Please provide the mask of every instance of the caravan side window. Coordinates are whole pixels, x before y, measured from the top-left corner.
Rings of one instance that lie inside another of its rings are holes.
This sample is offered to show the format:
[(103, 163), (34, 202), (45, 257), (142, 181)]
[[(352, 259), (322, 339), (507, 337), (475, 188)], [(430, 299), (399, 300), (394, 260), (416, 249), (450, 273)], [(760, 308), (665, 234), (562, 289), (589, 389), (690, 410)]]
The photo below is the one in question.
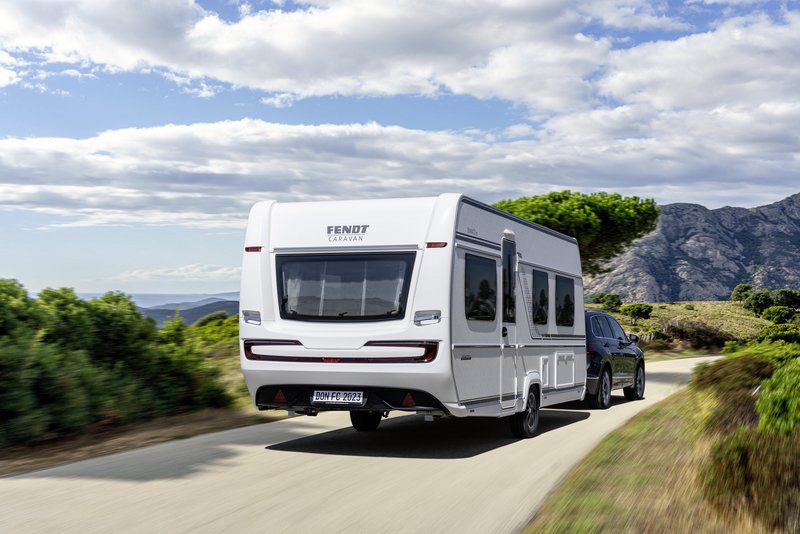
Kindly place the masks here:
[(556, 324), (560, 326), (574, 326), (574, 310), (575, 306), (574, 295), (574, 281), (569, 278), (561, 276), (556, 276)]
[(513, 323), (516, 322), (516, 311), (515, 288), (516, 274), (515, 270), (516, 264), (516, 242), (504, 239), (502, 243), (502, 254), (503, 258), (502, 271), (503, 311), (503, 322)]
[(497, 286), (497, 275), (495, 260), (469, 254), (465, 254), (465, 311), (467, 320), (494, 321), (496, 316)]
[(535, 270), (533, 272), (533, 293), (532, 297), (533, 305), (532, 307), (533, 323), (539, 325), (546, 325), (548, 322), (548, 305), (549, 297), (548, 276), (546, 272)]

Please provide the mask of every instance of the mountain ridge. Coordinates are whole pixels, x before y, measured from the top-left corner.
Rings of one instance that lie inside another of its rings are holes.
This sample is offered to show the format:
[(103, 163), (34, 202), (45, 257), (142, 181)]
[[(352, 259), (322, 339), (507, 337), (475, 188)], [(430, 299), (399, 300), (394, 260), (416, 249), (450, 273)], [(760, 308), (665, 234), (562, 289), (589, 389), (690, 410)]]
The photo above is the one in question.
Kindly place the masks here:
[(587, 279), (585, 291), (589, 295), (600, 292), (616, 293), (629, 302), (664, 302), (690, 300), (726, 300), (737, 283), (750, 283), (756, 287), (800, 289), (800, 206), (800, 192), (775, 203), (753, 208), (729, 207), (710, 209), (698, 204), (678, 203), (661, 206), (661, 213), (656, 229), (633, 243), (625, 252), (605, 265), (609, 272)]

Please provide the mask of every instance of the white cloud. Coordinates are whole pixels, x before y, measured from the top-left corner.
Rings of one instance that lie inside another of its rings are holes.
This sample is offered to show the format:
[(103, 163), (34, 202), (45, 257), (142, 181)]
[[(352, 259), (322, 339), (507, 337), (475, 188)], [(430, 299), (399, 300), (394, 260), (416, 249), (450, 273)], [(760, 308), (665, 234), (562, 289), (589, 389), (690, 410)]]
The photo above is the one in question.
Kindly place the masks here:
[(111, 281), (120, 282), (143, 282), (161, 281), (190, 282), (239, 282), (241, 267), (226, 267), (217, 265), (201, 264), (191, 264), (174, 268), (138, 269), (124, 272), (112, 278)]
[(18, 83), (21, 79), (17, 73), (13, 70), (2, 67), (0, 67), (0, 87), (4, 87), (12, 85)]
[(800, 84), (800, 70), (796, 68), (800, 61), (800, 13), (787, 12), (784, 21), (776, 22), (764, 15), (727, 20), (713, 31), (681, 37), (673, 41), (661, 41), (643, 44), (629, 49), (610, 51), (607, 72), (598, 83), (599, 90), (616, 99), (631, 103), (646, 103), (657, 108), (709, 109), (722, 105), (753, 108), (767, 101), (780, 101), (789, 102), (797, 100), (797, 88)]
[[(536, 138), (497, 140), (480, 132), (423, 131), (375, 124), (323, 125), (286, 125), (248, 120), (108, 131), (86, 139), (44, 138), (0, 138), (0, 208), (26, 210), (59, 215), (63, 221), (53, 226), (148, 225), (174, 225), (195, 228), (243, 228), (250, 204), (267, 197), (286, 201), (433, 195), (452, 190), (490, 201), (568, 188), (585, 191), (608, 190), (655, 197), (661, 203), (685, 201), (709, 205), (726, 204), (751, 206), (760, 197), (772, 201), (796, 192), (800, 161), (795, 130), (800, 118), (800, 105), (767, 104), (755, 110), (717, 109), (707, 112), (656, 112), (636, 108), (599, 110), (548, 122)], [(757, 183), (762, 196), (752, 194)]]
[(530, 3), (513, 1), (475, 2), (466, 7), (458, 0), (381, 2), (371, 0), (309, 1), (296, 11), (252, 11), (247, 3), (239, 3), (241, 19), (230, 22), (188, 0), (98, 2), (63, 0), (57, 3), (41, 0), (10, 1), (0, 25), (0, 41), (7, 50), (28, 51), (53, 62), (98, 65), (113, 72), (156, 68), (193, 79), (208, 79), (266, 91), (269, 105), (285, 105), (293, 99), (322, 95), (468, 94), (482, 98), (502, 98), (527, 105), (539, 113), (585, 105), (593, 90), (586, 80), (610, 50), (610, 41), (586, 36), (581, 30), (593, 20), (622, 28), (672, 27), (676, 23), (641, 0), (608, 0), (588, 6), (579, 1), (545, 0)]

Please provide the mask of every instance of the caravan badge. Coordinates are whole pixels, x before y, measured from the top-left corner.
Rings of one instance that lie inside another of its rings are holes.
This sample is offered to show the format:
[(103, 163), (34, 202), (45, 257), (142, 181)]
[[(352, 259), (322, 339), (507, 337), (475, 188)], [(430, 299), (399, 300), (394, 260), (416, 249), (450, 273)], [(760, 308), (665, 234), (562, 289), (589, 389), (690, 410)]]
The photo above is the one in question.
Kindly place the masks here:
[(370, 225), (328, 225), (327, 230), (328, 238), (329, 242), (346, 242), (363, 241), (366, 233)]

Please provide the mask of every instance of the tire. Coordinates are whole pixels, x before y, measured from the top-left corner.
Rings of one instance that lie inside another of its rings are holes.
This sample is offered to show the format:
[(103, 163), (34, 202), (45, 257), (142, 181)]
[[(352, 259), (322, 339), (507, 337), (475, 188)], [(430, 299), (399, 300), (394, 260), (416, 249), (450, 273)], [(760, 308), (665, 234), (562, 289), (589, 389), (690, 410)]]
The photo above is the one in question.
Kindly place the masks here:
[(532, 388), (529, 393), (525, 410), (519, 413), (512, 415), (509, 419), (511, 431), (514, 437), (521, 439), (526, 439), (535, 436), (538, 430), (539, 420), (539, 401), (536, 388)]
[(642, 365), (637, 365), (634, 378), (634, 384), (631, 386), (623, 388), (624, 395), (627, 400), (639, 400), (643, 399), (645, 386), (645, 373)]
[(611, 403), (611, 376), (608, 368), (604, 368), (598, 381), (598, 388), (596, 394), (588, 397), (589, 404), (592, 408), (599, 409), (607, 409)]
[(375, 431), (378, 427), (382, 418), (382, 413), (373, 411), (350, 411), (350, 417), (353, 428), (358, 431), (365, 432)]

